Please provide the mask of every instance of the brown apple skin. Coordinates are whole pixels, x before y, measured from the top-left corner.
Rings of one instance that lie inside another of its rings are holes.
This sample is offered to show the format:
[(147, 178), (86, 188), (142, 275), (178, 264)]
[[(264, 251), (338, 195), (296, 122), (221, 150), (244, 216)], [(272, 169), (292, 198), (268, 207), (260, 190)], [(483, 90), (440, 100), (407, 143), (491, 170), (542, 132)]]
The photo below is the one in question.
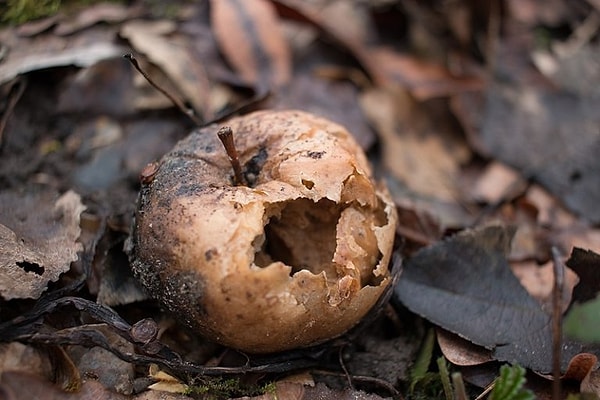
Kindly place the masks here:
[(235, 135), (235, 143), (249, 186), (233, 186), (230, 162), (217, 136), (218, 126), (212, 126), (193, 132), (160, 160), (155, 174), (142, 185), (130, 245), (130, 257), (135, 275), (150, 294), (181, 321), (210, 340), (250, 353), (268, 353), (316, 344), (341, 335), (359, 322), (378, 300), (390, 282), (389, 265), (397, 220), (395, 207), (385, 187), (375, 182), (365, 155), (348, 131), (338, 124), (302, 111), (261, 111), (227, 121)]

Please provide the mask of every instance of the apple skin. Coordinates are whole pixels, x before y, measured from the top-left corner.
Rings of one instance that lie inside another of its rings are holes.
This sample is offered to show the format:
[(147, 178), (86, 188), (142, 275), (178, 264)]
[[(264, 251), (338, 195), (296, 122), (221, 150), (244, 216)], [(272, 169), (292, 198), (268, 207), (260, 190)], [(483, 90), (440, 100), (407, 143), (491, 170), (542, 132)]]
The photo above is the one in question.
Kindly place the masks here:
[(160, 160), (153, 177), (144, 180), (140, 194), (129, 248), (133, 271), (148, 293), (183, 323), (210, 340), (250, 353), (269, 353), (317, 344), (339, 336), (358, 323), (375, 304), (391, 281), (389, 268), (397, 220), (395, 206), (384, 186), (375, 182), (365, 155), (346, 128), (327, 120), (302, 111), (261, 111), (228, 120), (249, 186), (234, 186), (228, 157), (217, 137), (218, 126), (214, 125), (193, 132)]

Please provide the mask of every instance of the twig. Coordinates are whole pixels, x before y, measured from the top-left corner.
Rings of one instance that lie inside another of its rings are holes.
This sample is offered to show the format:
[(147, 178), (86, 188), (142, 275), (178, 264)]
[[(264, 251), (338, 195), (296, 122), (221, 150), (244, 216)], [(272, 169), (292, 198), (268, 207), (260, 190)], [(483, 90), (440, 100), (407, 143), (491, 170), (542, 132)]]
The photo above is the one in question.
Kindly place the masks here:
[[(98, 346), (110, 351), (124, 361), (139, 364), (158, 364), (179, 373), (209, 375), (256, 373), (280, 373), (305, 368), (313, 367), (319, 364), (319, 359), (311, 354), (293, 353), (283, 356), (267, 358), (254, 363), (250, 360), (240, 367), (210, 367), (186, 361), (178, 354), (156, 339), (154, 322), (148, 319), (143, 320), (132, 326), (111, 309), (86, 299), (75, 297), (65, 297), (50, 301), (40, 301), (31, 311), (13, 319), (0, 324), (0, 342), (18, 341), (37, 344)], [(93, 325), (83, 325), (64, 329), (49, 333), (38, 333), (45, 316), (54, 312), (58, 309), (67, 306), (71, 306), (89, 315), (94, 319), (107, 325), (118, 335), (133, 344), (143, 354), (127, 353), (112, 345), (112, 341)]]
[(18, 101), (21, 97), (24, 92), (26, 85), (26, 80), (23, 78), (17, 80), (11, 87), (7, 96), (7, 104), (4, 111), (0, 117), (0, 147), (2, 146), (3, 140), (3, 135), (6, 125), (11, 114)]
[(350, 374), (343, 359), (343, 354), (344, 346), (341, 346), (338, 351), (338, 359), (340, 366), (341, 367), (348, 382), (349, 387), (354, 391), (354, 387), (351, 375)]
[(562, 297), (564, 286), (564, 266), (561, 259), (561, 256), (557, 248), (553, 246), (552, 249), (554, 275), (552, 325), (552, 335), (553, 349), (552, 353), (553, 365), (553, 384), (552, 386), (553, 400), (561, 400), (561, 363), (562, 341)]
[(484, 391), (475, 398), (474, 400), (482, 400), (486, 395), (492, 391), (495, 385), (496, 381), (495, 379), (494, 381), (493, 381), (485, 387)]
[(203, 126), (203, 121), (199, 119), (194, 110), (188, 107), (179, 99), (172, 95), (166, 90), (153, 81), (150, 76), (143, 71), (133, 54), (129, 53), (122, 56), (128, 60), (141, 75), (156, 89), (171, 101), (180, 111), (191, 119), (197, 126)]

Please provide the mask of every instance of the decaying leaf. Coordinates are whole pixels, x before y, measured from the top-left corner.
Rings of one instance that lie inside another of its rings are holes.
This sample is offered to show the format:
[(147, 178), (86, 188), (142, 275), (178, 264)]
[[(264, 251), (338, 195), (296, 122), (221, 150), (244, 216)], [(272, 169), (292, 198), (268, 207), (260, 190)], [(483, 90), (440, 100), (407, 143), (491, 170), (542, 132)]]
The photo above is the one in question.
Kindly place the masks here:
[(493, 360), (489, 350), (473, 344), (457, 335), (442, 329), (436, 329), (436, 335), (438, 343), (442, 352), (448, 361), (456, 365), (465, 366), (479, 365)]
[(76, 192), (69, 191), (57, 198), (55, 193), (48, 191), (36, 193), (21, 194), (7, 191), (0, 194), (0, 253), (0, 294), (4, 299), (25, 298), (38, 298), (50, 282), (56, 281), (62, 273), (68, 271), (71, 263), (78, 258), (77, 252), (82, 250), (81, 244), (77, 242), (80, 233), (79, 220), (81, 213), (85, 208)]
[(152, 22), (136, 20), (127, 23), (122, 26), (120, 34), (131, 42), (132, 46), (139, 52), (144, 54), (150, 61), (159, 66), (177, 88), (192, 105), (196, 111), (206, 118), (210, 108), (208, 99), (209, 89), (209, 84), (205, 69), (191, 57), (189, 44), (180, 37), (174, 36), (168, 37), (177, 27), (172, 21), (162, 20)]
[(0, 389), (7, 399), (36, 399), (59, 400), (127, 400), (126, 396), (113, 392), (102, 386), (102, 384), (93, 380), (89, 380), (83, 383), (80, 390), (72, 393), (66, 392), (56, 386), (49, 381), (44, 380), (37, 376), (24, 372), (7, 372), (0, 375)]
[(573, 291), (573, 303), (569, 309), (564, 321), (564, 328), (565, 334), (569, 337), (579, 340), (597, 345), (600, 341), (600, 255), (590, 250), (586, 250), (579, 248), (574, 248), (570, 257), (565, 264), (576, 272), (580, 279)]
[(468, 152), (463, 144), (456, 142), (446, 143), (438, 125), (434, 128), (424, 115), (423, 110), (399, 89), (373, 90), (365, 93), (361, 99), (363, 109), (378, 131), (383, 144), (383, 158), (386, 165), (393, 175), (402, 181), (413, 191), (422, 195), (434, 197), (438, 199), (454, 202), (457, 198), (459, 192), (457, 180), (460, 160), (468, 156)]
[[(552, 364), (551, 316), (543, 311), (540, 304), (530, 296), (511, 271), (506, 258), (515, 229), (493, 225), (473, 230), (469, 230), (422, 250), (406, 263), (394, 296), (411, 310), (449, 331), (456, 333), (474, 343), (492, 350), (495, 359), (519, 364), (540, 372), (550, 372)], [(584, 348), (581, 344), (565, 341), (563, 345), (562, 369), (566, 369), (569, 360)]]
[(425, 100), (437, 97), (442, 97), (466, 91), (482, 90), (483, 86), (483, 82), (479, 79), (475, 77), (466, 77), (454, 76), (444, 66), (416, 58), (417, 57), (407, 54), (402, 54), (390, 48), (384, 47), (380, 47), (371, 50), (370, 53), (376, 63), (380, 64), (386, 75), (387, 80), (407, 89), (416, 98), (420, 100)]
[(112, 31), (101, 30), (96, 34), (78, 40), (53, 36), (47, 36), (31, 38), (18, 37), (12, 30), (0, 31), (0, 40), (8, 51), (0, 64), (0, 84), (10, 81), (20, 74), (47, 68), (72, 65), (83, 67), (94, 65), (96, 62), (121, 56), (126, 49), (112, 42)]
[[(569, 208), (588, 220), (596, 223), (600, 221), (600, 187), (597, 183), (597, 178), (600, 173), (600, 159), (596, 156), (600, 151), (600, 115), (597, 111), (600, 107), (600, 96), (580, 97), (571, 93), (542, 91), (535, 89), (503, 86), (489, 92), (479, 139), (485, 151), (521, 171), (525, 177), (532, 178), (548, 188), (552, 193), (562, 199)], [(479, 112), (476, 107), (469, 107), (471, 113)]]
[(215, 36), (223, 53), (231, 65), (240, 75), (242, 79), (258, 88), (257, 92), (286, 84), (291, 76), (291, 55), (286, 41), (282, 33), (277, 16), (272, 4), (265, 0), (215, 0), (210, 2), (211, 6), (211, 21)]
[(594, 251), (578, 248), (574, 248), (570, 257), (566, 264), (570, 268), (574, 270), (580, 278), (580, 282), (575, 288), (573, 292), (573, 300), (579, 302), (584, 302), (595, 298), (600, 292), (600, 255)]
[(283, 17), (309, 25), (319, 30), (322, 35), (328, 39), (334, 41), (353, 56), (367, 72), (373, 82), (379, 85), (384, 85), (387, 81), (386, 77), (381, 65), (372, 57), (370, 52), (367, 47), (363, 44), (352, 30), (347, 29), (341, 24), (332, 23), (331, 18), (327, 18), (318, 12), (306, 2), (299, 1), (279, 0), (272, 0), (279, 14)]

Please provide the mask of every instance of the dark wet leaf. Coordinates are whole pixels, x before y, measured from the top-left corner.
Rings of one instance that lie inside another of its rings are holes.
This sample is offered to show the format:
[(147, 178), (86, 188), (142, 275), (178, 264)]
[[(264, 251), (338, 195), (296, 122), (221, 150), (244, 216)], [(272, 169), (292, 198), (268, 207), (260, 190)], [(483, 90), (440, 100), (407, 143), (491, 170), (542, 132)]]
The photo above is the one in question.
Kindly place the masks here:
[(592, 251), (575, 248), (566, 264), (576, 272), (580, 276), (580, 281), (574, 290), (573, 297), (575, 302), (568, 312), (564, 322), (565, 333), (571, 337), (588, 342), (600, 343), (600, 297), (597, 296), (600, 292), (600, 255)]
[(579, 248), (574, 248), (569, 259), (565, 264), (570, 268), (579, 276), (580, 280), (578, 285), (576, 285), (573, 291), (573, 301), (579, 302), (583, 302), (594, 299), (600, 291), (600, 255), (590, 250), (586, 250)]
[[(457, 334), (476, 344), (493, 350), (493, 357), (501, 361), (508, 361), (542, 372), (550, 372), (552, 363), (551, 317), (543, 311), (539, 303), (530, 296), (512, 273), (506, 258), (515, 229), (498, 226), (489, 226), (473, 230), (469, 230), (422, 250), (406, 263), (394, 296), (412, 311), (426, 318), (445, 329)], [(565, 342), (563, 348), (563, 370), (567, 365), (569, 360), (582, 349), (580, 345)]]
[(279, 92), (277, 96), (273, 98), (270, 105), (274, 109), (299, 109), (317, 114), (348, 127), (352, 127), (352, 134), (364, 150), (370, 148), (377, 139), (372, 129), (366, 122), (360, 107), (357, 96), (359, 92), (350, 82), (320, 79), (313, 74), (297, 73), (287, 87)]
[(68, 271), (72, 262), (78, 259), (77, 252), (82, 250), (81, 244), (77, 242), (80, 232), (79, 222), (81, 212), (85, 209), (77, 193), (70, 191), (59, 197), (52, 191), (36, 193), (20, 193), (8, 191), (0, 194), (0, 266), (0, 294), (4, 299), (25, 298), (38, 298), (46, 288), (49, 282), (56, 281), (62, 273)]
[(497, 87), (489, 92), (480, 134), (480, 138), (485, 151), (503, 161), (521, 170), (524, 176), (534, 179), (546, 187), (555, 195), (562, 199), (567, 206), (589, 221), (600, 222), (600, 186), (597, 178), (600, 173), (600, 160), (597, 156), (600, 152), (600, 112), (600, 96), (581, 96), (566, 92), (554, 92), (506, 86)]

